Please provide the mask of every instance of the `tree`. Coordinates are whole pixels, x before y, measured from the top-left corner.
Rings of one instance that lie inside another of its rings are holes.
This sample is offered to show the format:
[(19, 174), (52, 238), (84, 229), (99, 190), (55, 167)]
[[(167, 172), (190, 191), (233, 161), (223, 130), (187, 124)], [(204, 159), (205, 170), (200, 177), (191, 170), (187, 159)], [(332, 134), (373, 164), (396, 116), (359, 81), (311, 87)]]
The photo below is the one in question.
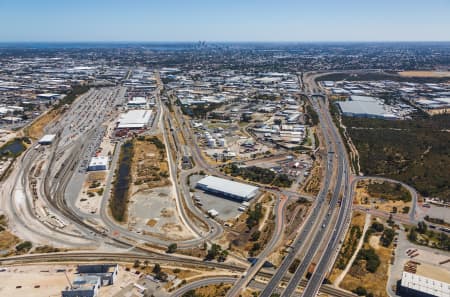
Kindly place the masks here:
[(392, 214), (390, 214), (388, 220), (387, 221), (388, 225), (392, 226), (394, 223)]
[(411, 228), (408, 235), (408, 239), (413, 242), (416, 242), (417, 240), (417, 233), (414, 227), (411, 227)]
[(133, 266), (135, 268), (136, 268), (140, 267), (141, 263), (139, 260), (135, 260)]
[(177, 244), (175, 243), (173, 243), (169, 245), (166, 252), (168, 253), (172, 253), (176, 252), (177, 248)]
[(418, 231), (421, 235), (422, 234), (426, 233), (427, 229), (427, 226), (425, 222), (424, 221), (420, 221), (418, 224), (417, 229), (417, 233)]
[(384, 225), (381, 223), (377, 222), (373, 222), (371, 228), (372, 228), (377, 232), (382, 232), (384, 229)]
[(262, 205), (261, 203), (257, 203), (254, 208), (254, 210), (249, 210), (248, 215), (248, 217), (246, 223), (248, 228), (250, 229), (255, 226), (258, 225), (260, 219), (262, 218), (263, 214)]
[(199, 295), (196, 295), (195, 290), (190, 290), (184, 294), (183, 293), (183, 297), (196, 297)]
[(358, 295), (359, 296), (365, 296), (367, 293), (366, 289), (363, 287), (360, 286), (358, 287), (354, 290), (354, 293)]
[(144, 260), (144, 264), (146, 268), (147, 268), (149, 264), (149, 260), (145, 259), (147, 260)]
[(393, 229), (389, 228), (385, 229), (380, 239), (381, 244), (385, 247), (388, 247), (391, 243), (393, 240), (395, 236), (395, 232)]
[(257, 231), (253, 232), (251, 236), (251, 240), (253, 241), (257, 241), (260, 237), (261, 233), (258, 229)]
[(222, 249), (220, 245), (216, 244), (212, 244), (211, 248), (208, 251), (206, 256), (206, 260), (212, 260), (216, 258), (218, 256)]
[(381, 262), (378, 256), (373, 248), (368, 248), (370, 249), (361, 249), (358, 254), (357, 256), (357, 260), (365, 260), (366, 262), (366, 270), (372, 273), (376, 272), (376, 271), (379, 266)]
[(162, 281), (167, 281), (168, 277), (168, 276), (165, 272), (159, 271), (159, 272), (155, 274), (155, 278)]
[(392, 209), (392, 213), (395, 213), (393, 214), (397, 213), (397, 207), (394, 206)]
[(228, 251), (227, 250), (223, 250), (219, 255), (217, 259), (218, 262), (224, 262), (226, 259), (228, 255)]
[(157, 274), (161, 272), (161, 269), (160, 264), (156, 263), (152, 271), (153, 273)]

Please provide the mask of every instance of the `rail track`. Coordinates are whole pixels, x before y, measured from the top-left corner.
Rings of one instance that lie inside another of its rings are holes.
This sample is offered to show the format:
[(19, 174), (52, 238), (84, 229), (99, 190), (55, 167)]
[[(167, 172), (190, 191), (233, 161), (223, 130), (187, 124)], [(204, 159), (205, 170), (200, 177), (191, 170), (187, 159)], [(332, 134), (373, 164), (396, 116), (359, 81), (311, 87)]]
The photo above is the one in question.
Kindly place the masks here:
[[(32, 254), (8, 257), (4, 258), (0, 261), (1, 265), (35, 264), (53, 262), (62, 263), (90, 261), (97, 261), (104, 262), (111, 261), (132, 263), (137, 260), (141, 261), (150, 260), (156, 261), (169, 264), (175, 264), (179, 266), (190, 266), (208, 268), (213, 268), (227, 270), (236, 272), (236, 278), (232, 278), (235, 282), (238, 274), (245, 271), (248, 267), (223, 263), (211, 262), (194, 259), (184, 258), (171, 255), (160, 254), (146, 251), (149, 254), (121, 253), (87, 252), (71, 252), (44, 254)], [(321, 286), (320, 291), (329, 295), (339, 297), (356, 297), (353, 293), (342, 290), (326, 284)], [(258, 271), (257, 276), (269, 279), (273, 276), (273, 272), (267, 271)], [(303, 280), (298, 284), (304, 288), (307, 284), (307, 280)], [(290, 278), (286, 276), (281, 280), (287, 282)]]

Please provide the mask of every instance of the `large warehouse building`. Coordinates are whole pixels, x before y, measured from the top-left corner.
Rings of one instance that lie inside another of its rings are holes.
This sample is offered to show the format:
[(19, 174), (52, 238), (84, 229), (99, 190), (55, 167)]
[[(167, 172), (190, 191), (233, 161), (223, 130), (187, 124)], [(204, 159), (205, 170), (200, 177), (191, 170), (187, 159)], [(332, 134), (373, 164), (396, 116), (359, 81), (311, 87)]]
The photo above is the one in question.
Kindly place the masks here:
[(121, 114), (118, 121), (117, 126), (118, 129), (142, 129), (146, 127), (150, 121), (151, 115), (151, 110), (129, 110), (128, 112)]
[(108, 170), (108, 157), (104, 156), (97, 156), (99, 157), (95, 157), (91, 158), (91, 160), (88, 166), (88, 171), (97, 171)]
[(445, 272), (442, 280), (438, 280), (427, 277), (414, 273), (403, 271), (400, 286), (398, 289), (400, 296), (417, 297), (446, 297), (450, 296), (450, 285), (448, 282), (444, 282), (445, 276)]
[(213, 176), (208, 176), (198, 181), (196, 187), (207, 192), (220, 196), (237, 200), (243, 201), (247, 201), (255, 197), (258, 191), (258, 187), (253, 186), (220, 178)]
[(48, 145), (52, 144), (52, 143), (54, 140), (56, 136), (55, 134), (46, 134), (48, 135), (44, 135), (38, 142), (39, 144), (44, 145)]
[(336, 102), (341, 112), (344, 116), (355, 117), (376, 118), (389, 119), (393, 119), (397, 118), (394, 114), (387, 110), (386, 108), (379, 99), (373, 97), (363, 96), (351, 96), (350, 100), (346, 101), (342, 101)]

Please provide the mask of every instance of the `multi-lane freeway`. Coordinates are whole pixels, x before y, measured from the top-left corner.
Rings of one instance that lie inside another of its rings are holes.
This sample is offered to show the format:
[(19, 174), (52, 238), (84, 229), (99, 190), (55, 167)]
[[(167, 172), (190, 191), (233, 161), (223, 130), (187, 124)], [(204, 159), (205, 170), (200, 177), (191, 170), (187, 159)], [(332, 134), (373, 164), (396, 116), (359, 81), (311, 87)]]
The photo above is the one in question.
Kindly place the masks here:
[[(323, 279), (324, 275), (322, 266), (324, 261), (333, 255), (336, 249), (336, 245), (341, 239), (345, 230), (345, 226), (344, 222), (348, 220), (350, 212), (350, 197), (347, 196), (348, 186), (348, 177), (349, 171), (345, 149), (327, 108), (328, 107), (326, 98), (322, 96), (309, 97), (309, 101), (317, 112), (319, 117), (320, 126), (325, 143), (327, 153), (325, 169), (325, 177), (323, 185), (311, 212), (303, 226), (301, 231), (296, 238), (289, 253), (284, 259), (274, 276), (269, 282), (262, 292), (261, 296), (268, 297), (275, 291), (278, 286), (297, 256), (300, 255), (300, 262), (289, 282), (282, 294), (284, 296), (289, 296), (295, 293), (295, 291), (314, 258), (314, 256), (318, 256), (320, 260), (315, 272), (312, 277)], [(330, 239), (327, 232), (334, 217), (339, 200), (341, 200), (341, 205), (338, 209), (338, 217)], [(326, 244), (328, 248), (320, 255), (316, 255), (319, 249), (322, 244)], [(307, 292), (315, 291), (310, 285)], [(315, 292), (311, 295), (304, 296), (315, 296)], [(330, 187), (334, 182), (334, 188)], [(328, 199), (331, 193), (331, 200)]]

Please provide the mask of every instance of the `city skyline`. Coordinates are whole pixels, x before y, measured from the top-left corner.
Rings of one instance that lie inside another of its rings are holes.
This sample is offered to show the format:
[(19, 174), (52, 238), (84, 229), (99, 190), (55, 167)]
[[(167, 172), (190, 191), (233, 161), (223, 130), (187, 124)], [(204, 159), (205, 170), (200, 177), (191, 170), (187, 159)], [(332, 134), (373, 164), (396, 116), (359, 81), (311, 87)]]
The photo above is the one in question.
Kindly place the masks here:
[(123, 1), (109, 1), (99, 0), (94, 3), (84, 0), (66, 3), (49, 0), (35, 1), (16, 1), (0, 2), (0, 42), (156, 42), (173, 41), (177, 42), (202, 40), (214, 42), (222, 41), (237, 42), (249, 41), (258, 42), (318, 42), (405, 41), (449, 41), (448, 32), (450, 22), (447, 17), (450, 11), (450, 3), (444, 0), (422, 1), (399, 1), (391, 2), (384, 0), (372, 3), (350, 0), (337, 3), (330, 1), (323, 1), (319, 3), (310, 3), (303, 1), (285, 1), (281, 3), (272, 1), (241, 1), (213, 2), (200, 0), (187, 3), (175, 0), (168, 3), (160, 1), (134, 1), (130, 3)]

